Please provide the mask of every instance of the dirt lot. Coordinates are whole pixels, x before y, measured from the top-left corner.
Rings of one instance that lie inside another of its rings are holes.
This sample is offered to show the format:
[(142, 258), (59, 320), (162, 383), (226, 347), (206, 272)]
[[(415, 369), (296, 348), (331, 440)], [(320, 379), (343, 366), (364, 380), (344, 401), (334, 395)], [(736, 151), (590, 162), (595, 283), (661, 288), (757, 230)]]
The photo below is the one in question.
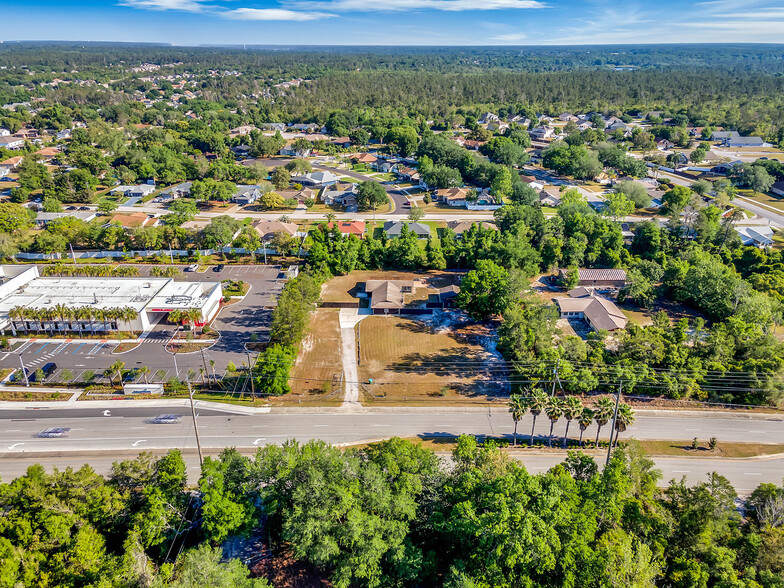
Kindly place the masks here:
[(362, 381), (374, 380), (373, 385), (363, 385), (360, 395), (362, 403), (380, 403), (393, 401), (432, 402), (464, 401), (468, 398), (486, 402), (489, 396), (506, 394), (509, 388), (504, 376), (504, 362), (493, 346), (493, 327), (474, 323), (468, 320), (460, 312), (438, 312), (431, 317), (409, 318), (390, 316), (375, 316), (367, 318), (358, 325), (359, 357), (359, 374)]
[(394, 280), (409, 280), (422, 281), (425, 287), (416, 289), (410, 299), (427, 299), (427, 288), (436, 289), (459, 283), (461, 275), (453, 272), (423, 272), (419, 273), (411, 272), (383, 271), (356, 271), (346, 275), (333, 278), (322, 287), (321, 298), (323, 302), (356, 302), (357, 283), (363, 283), (371, 279)]
[(313, 312), (310, 319), (308, 334), (302, 342), (296, 362), (291, 371), (291, 393), (281, 398), (271, 398), (270, 402), (274, 405), (282, 404), (317, 403), (323, 405), (336, 404), (342, 401), (342, 391), (339, 386), (332, 387), (333, 378), (337, 383), (341, 373), (340, 338), (337, 309), (320, 309)]

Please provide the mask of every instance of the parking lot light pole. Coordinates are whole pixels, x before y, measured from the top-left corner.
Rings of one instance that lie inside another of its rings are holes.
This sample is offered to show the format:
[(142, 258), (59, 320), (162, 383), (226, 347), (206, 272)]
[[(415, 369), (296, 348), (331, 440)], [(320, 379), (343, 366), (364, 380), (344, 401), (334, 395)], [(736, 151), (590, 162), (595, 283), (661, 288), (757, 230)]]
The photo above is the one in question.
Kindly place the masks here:
[(30, 386), (29, 381), (25, 367), (23, 362), (22, 353), (19, 353), (19, 358), (23, 376), (25, 381), (25, 385), (28, 387)]
[(176, 352), (173, 352), (172, 355), (174, 363), (175, 370), (177, 379), (179, 379), (179, 372), (176, 359)]
[(255, 386), (252, 373), (253, 365), (251, 361), (250, 354), (250, 353), (246, 348), (246, 352), (248, 359), (248, 364), (250, 383), (251, 383), (252, 395), (255, 399)]
[(195, 436), (200, 463), (203, 467), (203, 459), (201, 447), (194, 404), (193, 396), (193, 392), (190, 381), (186, 377), (186, 382), (188, 387), (190, 402), (192, 416), (195, 434)]

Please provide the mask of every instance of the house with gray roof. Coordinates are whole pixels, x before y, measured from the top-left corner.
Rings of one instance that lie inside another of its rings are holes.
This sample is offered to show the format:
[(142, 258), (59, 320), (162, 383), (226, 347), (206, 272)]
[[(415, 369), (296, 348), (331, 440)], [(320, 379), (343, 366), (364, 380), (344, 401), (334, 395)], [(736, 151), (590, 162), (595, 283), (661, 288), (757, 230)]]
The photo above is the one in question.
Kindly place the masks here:
[(419, 239), (428, 239), (431, 235), (431, 231), (430, 226), (421, 223), (413, 222), (388, 221), (384, 223), (383, 229), (385, 234), (388, 238), (399, 238), (404, 226), (408, 229), (409, 232), (413, 232)]

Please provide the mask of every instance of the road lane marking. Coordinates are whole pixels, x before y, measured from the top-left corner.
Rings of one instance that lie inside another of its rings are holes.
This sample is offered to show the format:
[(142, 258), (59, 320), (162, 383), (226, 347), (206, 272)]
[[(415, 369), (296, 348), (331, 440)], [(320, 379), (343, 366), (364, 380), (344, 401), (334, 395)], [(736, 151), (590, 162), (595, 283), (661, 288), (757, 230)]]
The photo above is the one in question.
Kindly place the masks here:
[(136, 447), (141, 443), (143, 443), (147, 441), (145, 440), (139, 440), (133, 443), (132, 442), (132, 447)]
[(759, 473), (744, 473), (744, 475), (751, 476), (760, 476), (763, 474)]
[(9, 451), (14, 449), (16, 447), (25, 444), (22, 442), (17, 442), (19, 443), (14, 443), (14, 444), (8, 447), (8, 449)]
[(691, 473), (691, 471), (689, 470), (672, 470), (673, 473)]
[(147, 428), (148, 427), (142, 426), (138, 426), (136, 427), (130, 427), (131, 430), (143, 430)]
[(253, 441), (253, 445), (258, 445), (261, 441), (265, 441), (267, 439), (265, 438), (259, 438)]
[(107, 409), (107, 410), (102, 411), (102, 415), (106, 417), (110, 417), (111, 415), (111, 411)]
[(325, 424), (314, 424), (313, 427), (328, 427), (331, 425)]

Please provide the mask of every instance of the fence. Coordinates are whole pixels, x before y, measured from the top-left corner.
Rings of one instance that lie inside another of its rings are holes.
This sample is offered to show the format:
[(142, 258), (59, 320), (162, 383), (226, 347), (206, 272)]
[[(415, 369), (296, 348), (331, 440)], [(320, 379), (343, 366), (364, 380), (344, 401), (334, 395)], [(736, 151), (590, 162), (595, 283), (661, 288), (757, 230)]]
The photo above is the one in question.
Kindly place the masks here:
[[(74, 251), (73, 257), (77, 259), (100, 259), (104, 258), (115, 259), (139, 257), (155, 257), (159, 256), (170, 257), (187, 257), (191, 255), (210, 255), (223, 253), (228, 254), (247, 254), (251, 252), (243, 248), (225, 247), (221, 249), (171, 250), (139, 250), (117, 251)], [(68, 253), (17, 253), (16, 258), (21, 259), (47, 261), (65, 259), (71, 259), (72, 255)], [(266, 255), (277, 255), (277, 250), (266, 248)], [(256, 249), (256, 255), (265, 255), (265, 249)]]

